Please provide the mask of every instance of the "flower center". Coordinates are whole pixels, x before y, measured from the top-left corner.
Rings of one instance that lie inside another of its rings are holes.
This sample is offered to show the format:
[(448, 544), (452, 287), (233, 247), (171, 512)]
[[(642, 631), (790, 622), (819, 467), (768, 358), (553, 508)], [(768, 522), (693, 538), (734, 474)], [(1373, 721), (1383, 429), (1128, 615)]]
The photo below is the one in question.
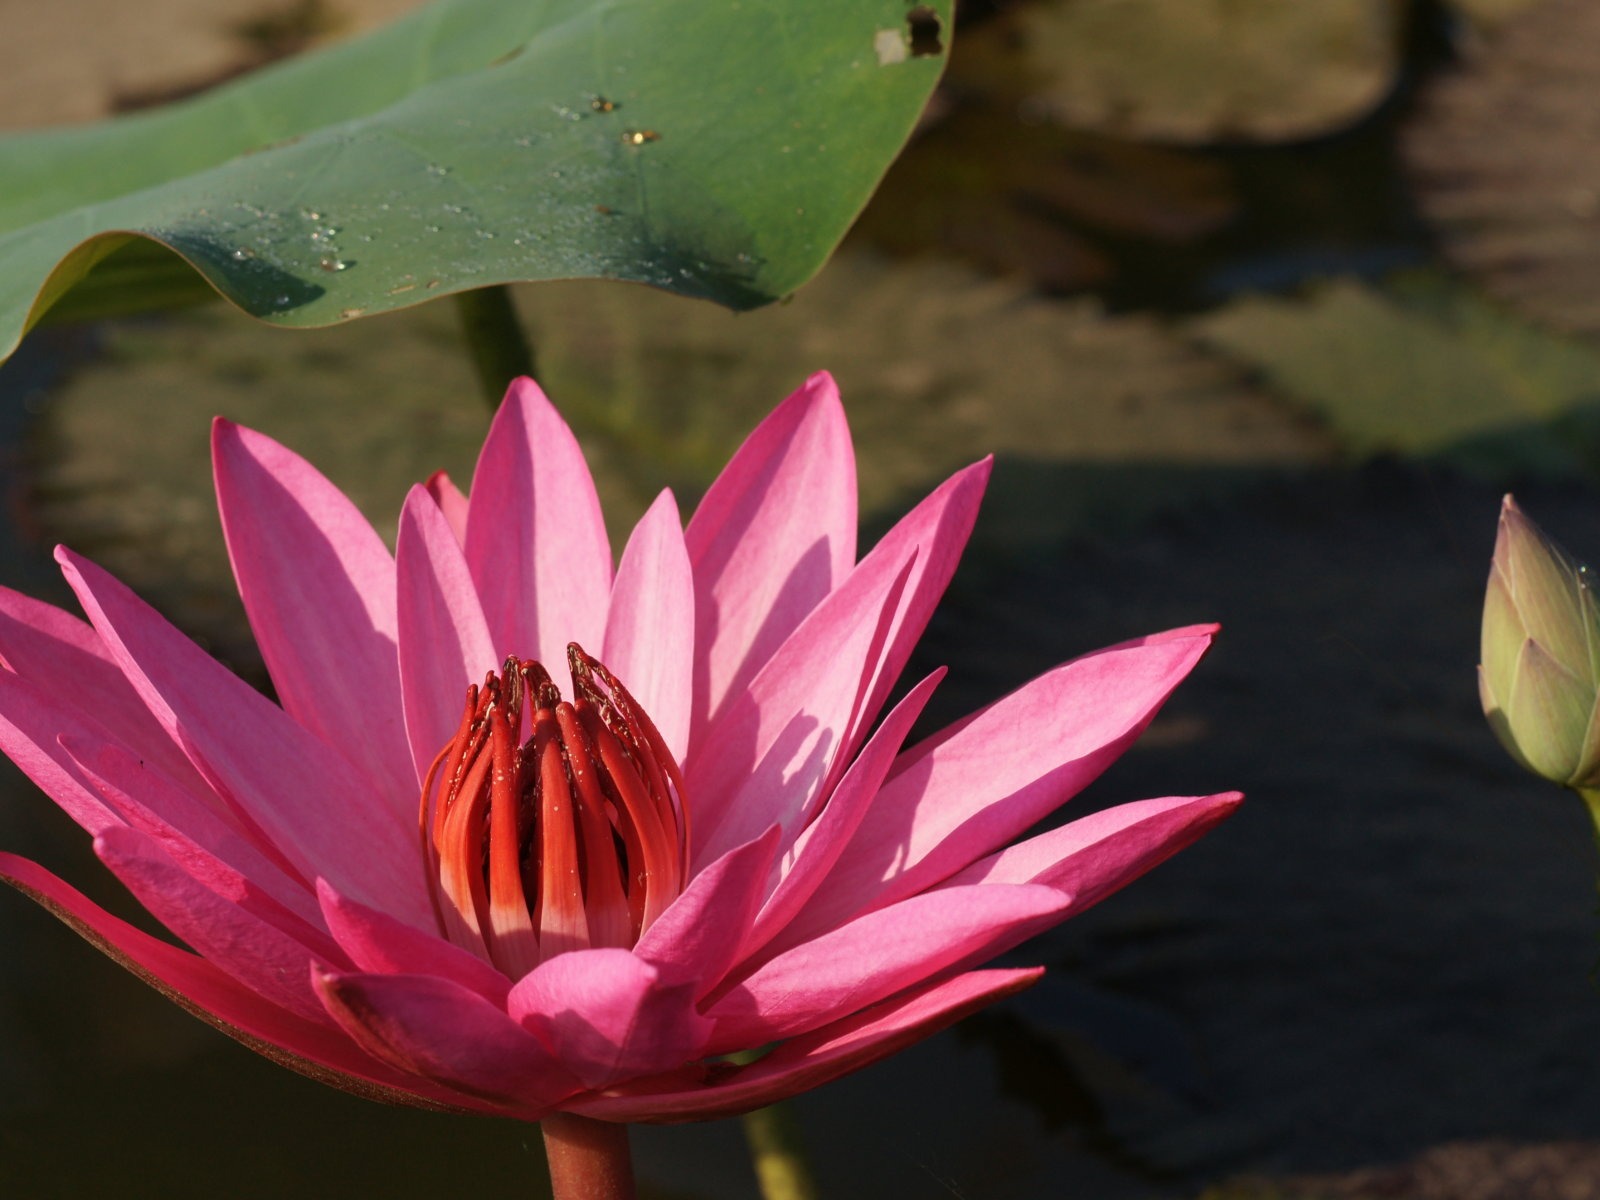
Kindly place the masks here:
[(631, 947), (688, 882), (689, 816), (681, 773), (654, 724), (614, 675), (575, 644), (568, 645), (574, 700), (566, 702), (542, 664), (510, 657), (480, 685), (469, 685), (461, 726), (435, 759), (422, 790), (419, 821), (430, 896), (441, 932), (453, 942), (485, 957), (513, 979), (560, 952), (591, 947)]

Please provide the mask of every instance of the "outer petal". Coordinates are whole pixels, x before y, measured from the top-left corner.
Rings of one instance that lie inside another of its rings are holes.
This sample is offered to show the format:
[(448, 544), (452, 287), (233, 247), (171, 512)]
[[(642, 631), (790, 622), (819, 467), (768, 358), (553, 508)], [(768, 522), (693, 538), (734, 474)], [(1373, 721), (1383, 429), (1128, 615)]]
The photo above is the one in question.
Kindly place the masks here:
[(1242, 801), (1242, 793), (1232, 792), (1200, 797), (1176, 797), (1132, 802), (1097, 812), (993, 854), (951, 877), (936, 890), (979, 884), (1044, 884), (1074, 897), (1068, 915), (1086, 909), (1190, 845), (1235, 810)]
[(694, 585), (677, 506), (670, 491), (663, 491), (635, 528), (624, 551), (612, 591), (601, 658), (648, 712), (678, 762), (684, 761), (688, 745), (695, 655)]
[(696, 859), (702, 863), (745, 841), (774, 821), (795, 830), (813, 815), (836, 757), (841, 753), (851, 716), (865, 700), (864, 665), (880, 652), (916, 562), (909, 556), (895, 563), (882, 558), (861, 566), (813, 611), (741, 696), (732, 699), (686, 766), (687, 787), (696, 805)]
[(353, 504), (304, 459), (263, 435), (219, 418), (213, 424), (212, 443), (215, 484), (224, 533), (242, 599), (283, 708), (301, 724), (344, 752), (403, 811), (412, 785), (400, 702), (394, 562), (385, 545)]
[(492, 424), (473, 476), (464, 550), (497, 650), (540, 659), (552, 671), (566, 662), (566, 645), (573, 640), (590, 647), (602, 644), (611, 582), (611, 553), (594, 485), (576, 438), (532, 379), (514, 380)]
[(187, 1010), (269, 1059), (319, 1081), (367, 1098), (420, 1107), (461, 1109), (481, 1107), (477, 1101), (402, 1075), (361, 1052), (342, 1034), (301, 1019), (268, 1002), (199, 957), (157, 939), (104, 912), (71, 887), (30, 861), (0, 852), (0, 876), (52, 912), (92, 944)]
[(814, 898), (773, 944), (787, 947), (835, 926), (854, 913), (880, 906), (934, 885), (1019, 834), (1096, 778), (1144, 729), (1170, 693), (1210, 646), (1210, 630), (1188, 636), (1155, 639), (1098, 652), (1059, 667), (902, 755), (852, 841)]
[(645, 930), (633, 952), (657, 968), (666, 982), (694, 984), (693, 998), (697, 1001), (710, 992), (735, 962), (758, 905), (779, 844), (779, 828), (773, 825), (762, 837), (732, 850), (695, 876), (682, 894)]
[[(93, 722), (189, 787), (201, 780), (174, 740), (148, 710), (91, 626), (71, 613), (0, 586), (0, 661), (29, 683), (54, 695), (58, 702), (91, 713)], [(61, 687), (63, 681), (71, 681), (71, 687)]]
[(542, 1044), (482, 997), (450, 981), (429, 976), (317, 973), (313, 981), (329, 1013), (364, 1050), (410, 1075), (491, 1101), (508, 1114), (534, 1120), (580, 1088), (578, 1083)]
[[(95, 853), (153, 916), (205, 958), (257, 994), (309, 1021), (326, 1023), (327, 1019), (311, 990), (306, 977), (313, 949), (196, 882), (147, 836), (126, 827), (112, 827), (95, 838)], [(322, 935), (316, 953), (332, 952), (342, 958), (332, 940)]]
[(664, 985), (656, 967), (622, 949), (587, 949), (560, 954), (540, 964), (513, 987), (508, 1003), (509, 1014), (554, 1051), (587, 1088), (598, 1088), (641, 1075), (658, 1073), (699, 1057), (711, 1031), (711, 1022), (695, 1011), (691, 984)]
[(1043, 968), (975, 971), (899, 997), (783, 1044), (750, 1065), (719, 1064), (687, 1069), (565, 1105), (570, 1111), (617, 1122), (674, 1122), (737, 1115), (808, 1090), (880, 1060), (954, 1023), (971, 1012), (1030, 986), (1043, 975)]
[[(749, 837), (768, 820), (788, 821), (796, 805), (804, 812), (840, 778), (888, 694), (949, 579), (972, 528), (991, 465), (986, 460), (955, 474), (895, 525), (840, 586), (805, 619), (741, 696), (731, 702), (689, 764), (690, 785), (705, 812), (703, 854), (715, 854)], [(782, 805), (755, 799), (774, 795), (773, 774), (783, 777)]]
[(1071, 898), (1045, 886), (1001, 886), (948, 889), (914, 897), (876, 911), (769, 960), (705, 1010), (718, 1023), (709, 1053), (723, 1053), (805, 1033), (943, 973), (990, 958), (1062, 918)]
[(501, 658), (494, 645), (463, 555), (439, 508), (421, 487), (413, 487), (402, 511), (397, 542), (398, 606), (401, 684), (406, 724), (415, 771), (412, 805), (414, 823), (415, 794), (437, 753), (456, 731), (469, 684), (481, 682), (486, 672), (499, 667)]
[(306, 878), (322, 873), (352, 894), (410, 921), (427, 919), (427, 904), (412, 882), (415, 870), (414, 836), (391, 805), (371, 795), (365, 780), (345, 759), (216, 662), (104, 571), (64, 549), (57, 550), (66, 576), (127, 677), (205, 777), (253, 827), (260, 829)]
[(433, 975), (446, 979), (480, 995), (491, 1004), (503, 1008), (512, 981), (478, 957), (440, 938), (398, 921), (388, 915), (338, 894), (325, 880), (317, 880), (317, 894), (328, 928), (344, 953), (360, 971), (377, 974)]
[(60, 750), (68, 757), (75, 772), (127, 825), (154, 840), (197, 883), (237, 904), (307, 945), (324, 945), (317, 937), (326, 938), (314, 900), (303, 883), (272, 855), (157, 770), (115, 743), (83, 743), (81, 732), (59, 738)]
[(763, 905), (741, 950), (744, 957), (755, 953), (802, 909), (847, 847), (898, 754), (904, 740), (945, 672), (942, 667), (915, 686), (885, 719), (852, 764), (815, 821), (796, 834), (790, 833), (780, 876)]
[(811, 610), (843, 579), (854, 562), (857, 518), (855, 465), (848, 428), (833, 379), (823, 372), (813, 376), (755, 429), (711, 486), (689, 522), (686, 538), (694, 572), (697, 604), (695, 706), (691, 745), (697, 742), (728, 696), (739, 694)]

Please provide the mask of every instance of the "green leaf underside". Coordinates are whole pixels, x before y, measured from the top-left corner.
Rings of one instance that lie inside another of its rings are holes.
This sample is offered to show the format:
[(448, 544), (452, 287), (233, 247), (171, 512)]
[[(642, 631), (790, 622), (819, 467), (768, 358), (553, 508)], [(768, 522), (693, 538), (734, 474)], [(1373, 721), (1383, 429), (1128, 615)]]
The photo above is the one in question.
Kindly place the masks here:
[[(742, 310), (778, 299), (809, 279), (834, 247), (907, 136), (943, 67), (944, 55), (912, 56), (903, 0), (825, 0), (799, 8), (777, 0), (707, 3), (698, 0), (444, 0), (370, 36), (284, 63), (185, 103), (96, 125), (0, 137), (0, 353), (9, 354), (28, 327), (78, 283), (89, 293), (83, 312), (112, 312), (192, 299), (169, 255), (126, 235), (142, 235), (175, 252), (227, 298), (249, 313), (283, 326), (321, 326), (488, 284), (563, 278), (631, 279)], [(950, 0), (932, 5), (948, 38)]]

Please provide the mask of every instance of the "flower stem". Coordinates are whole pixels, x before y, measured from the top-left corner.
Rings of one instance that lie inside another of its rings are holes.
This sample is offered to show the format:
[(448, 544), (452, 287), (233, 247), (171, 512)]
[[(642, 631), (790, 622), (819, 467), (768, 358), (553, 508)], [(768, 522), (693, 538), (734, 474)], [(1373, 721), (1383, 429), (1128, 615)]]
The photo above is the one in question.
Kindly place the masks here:
[(555, 1113), (541, 1122), (554, 1200), (634, 1200), (635, 1188), (626, 1126), (567, 1113)]
[(811, 1175), (801, 1142), (798, 1123), (786, 1105), (779, 1103), (746, 1114), (742, 1119), (745, 1134), (755, 1166), (762, 1196), (767, 1200), (817, 1200), (820, 1194)]
[(482, 391), (491, 407), (498, 405), (512, 379), (523, 375), (535, 377), (535, 358), (531, 344), (523, 332), (508, 288), (502, 284), (456, 293), (455, 300), (464, 335), (474, 362)]

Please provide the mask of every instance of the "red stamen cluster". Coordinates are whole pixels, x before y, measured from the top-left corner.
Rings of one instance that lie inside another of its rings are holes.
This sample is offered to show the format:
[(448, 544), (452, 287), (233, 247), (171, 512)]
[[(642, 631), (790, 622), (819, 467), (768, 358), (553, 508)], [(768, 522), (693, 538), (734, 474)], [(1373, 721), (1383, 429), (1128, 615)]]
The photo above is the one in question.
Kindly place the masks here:
[(559, 952), (590, 947), (631, 947), (688, 882), (689, 817), (680, 770), (653, 723), (607, 668), (571, 643), (568, 654), (575, 701), (568, 703), (540, 663), (508, 657), (501, 671), (469, 687), (460, 728), (435, 759), (422, 790), (420, 824), (429, 889), (440, 930), (448, 939), (485, 957), (514, 979)]

